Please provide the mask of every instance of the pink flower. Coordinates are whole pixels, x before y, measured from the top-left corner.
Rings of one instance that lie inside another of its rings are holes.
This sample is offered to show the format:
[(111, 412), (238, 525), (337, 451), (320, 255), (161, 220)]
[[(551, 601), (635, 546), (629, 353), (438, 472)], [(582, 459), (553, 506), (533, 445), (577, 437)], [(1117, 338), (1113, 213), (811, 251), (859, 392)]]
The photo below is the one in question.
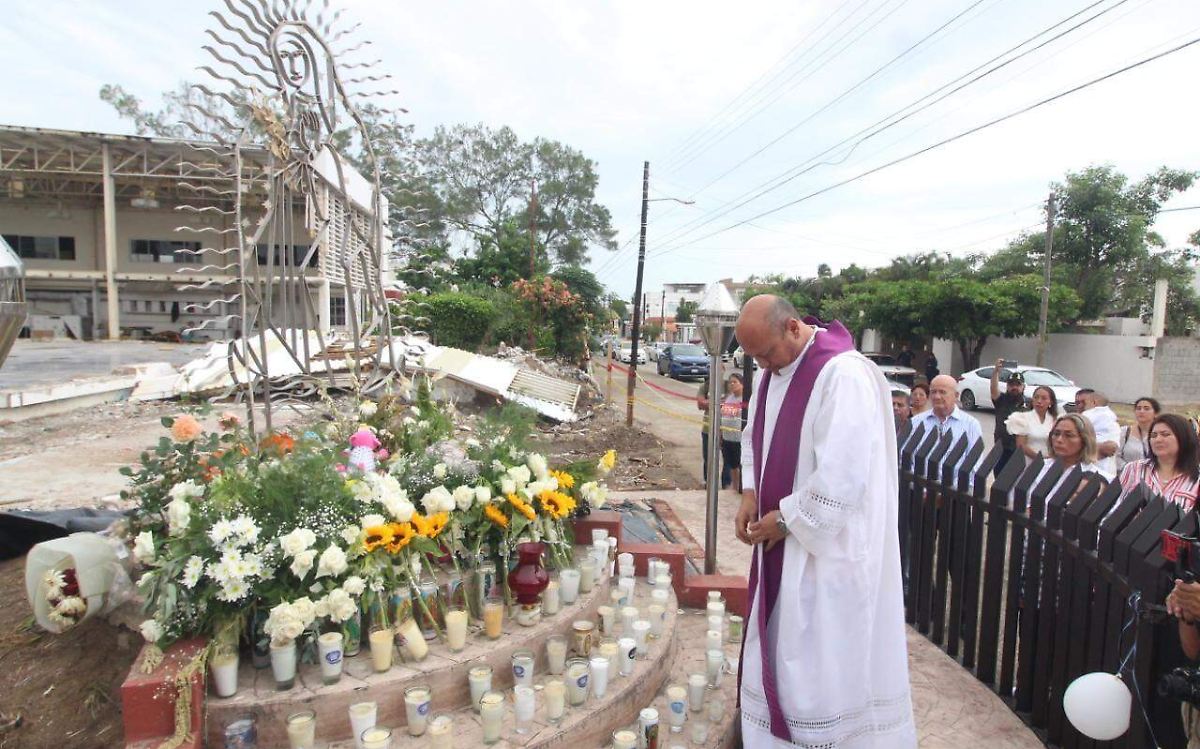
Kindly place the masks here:
[(179, 442), (189, 442), (197, 438), (202, 432), (202, 427), (196, 418), (189, 414), (183, 414), (175, 418), (171, 428), (171, 432), (174, 439)]
[(380, 449), (376, 454), (377, 458), (380, 460), (387, 460), (390, 454), (388, 450), (384, 449)]
[(340, 473), (346, 473), (347, 469), (346, 465), (340, 463), (335, 465), (335, 470)]
[(231, 430), (237, 427), (241, 422), (240, 416), (230, 411), (227, 411), (222, 413), (219, 419), (219, 425), (224, 429)]

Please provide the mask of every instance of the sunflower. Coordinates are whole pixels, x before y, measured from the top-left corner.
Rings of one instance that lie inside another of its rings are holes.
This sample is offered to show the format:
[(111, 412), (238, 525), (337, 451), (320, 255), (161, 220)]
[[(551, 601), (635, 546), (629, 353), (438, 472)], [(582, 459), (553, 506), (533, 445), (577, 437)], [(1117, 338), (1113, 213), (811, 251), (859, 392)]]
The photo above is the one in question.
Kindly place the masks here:
[(378, 548), (385, 546), (391, 543), (394, 535), (393, 526), (387, 525), (381, 525), (368, 527), (365, 532), (366, 533), (364, 543), (366, 552), (371, 552)]
[(418, 534), (424, 537), (432, 539), (437, 537), (446, 526), (449, 520), (449, 513), (445, 512), (441, 512), (433, 515), (423, 516), (418, 513), (414, 513), (412, 520), (412, 524), (415, 528)]
[(573, 476), (565, 471), (550, 470), (550, 475), (556, 479), (560, 488), (565, 489), (573, 488), (576, 482)]
[(544, 509), (555, 519), (562, 519), (568, 516), (576, 507), (576, 502), (568, 495), (564, 493), (556, 491), (546, 491), (538, 495)]
[(414, 527), (409, 523), (392, 523), (385, 527), (389, 529), (391, 537), (387, 545), (387, 551), (392, 554), (396, 554), (406, 547), (415, 535)]
[(484, 506), (484, 513), (486, 517), (498, 526), (506, 529), (509, 523), (508, 519), (503, 512), (494, 505), (489, 504)]
[(524, 501), (515, 494), (509, 494), (507, 497), (508, 502), (514, 506), (514, 508), (531, 521), (536, 519), (536, 512), (532, 506)]

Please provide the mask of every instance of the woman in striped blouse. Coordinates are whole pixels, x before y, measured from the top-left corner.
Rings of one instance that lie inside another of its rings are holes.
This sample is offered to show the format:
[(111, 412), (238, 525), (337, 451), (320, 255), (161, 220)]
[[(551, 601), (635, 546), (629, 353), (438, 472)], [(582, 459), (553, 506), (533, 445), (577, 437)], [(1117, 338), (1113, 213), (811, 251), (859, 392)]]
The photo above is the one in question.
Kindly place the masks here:
[(1127, 492), (1142, 484), (1151, 492), (1176, 503), (1186, 510), (1190, 510), (1196, 505), (1197, 493), (1200, 488), (1200, 444), (1195, 433), (1184, 418), (1173, 414), (1163, 414), (1156, 417), (1150, 426), (1149, 435), (1150, 457), (1127, 464), (1121, 472), (1120, 480), (1123, 490)]

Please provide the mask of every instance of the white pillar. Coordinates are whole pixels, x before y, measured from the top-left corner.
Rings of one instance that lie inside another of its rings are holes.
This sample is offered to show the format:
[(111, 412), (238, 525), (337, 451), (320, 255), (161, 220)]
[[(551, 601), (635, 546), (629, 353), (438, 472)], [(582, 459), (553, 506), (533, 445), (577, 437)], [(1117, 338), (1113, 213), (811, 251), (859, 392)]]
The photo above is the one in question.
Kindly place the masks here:
[(115, 200), (115, 188), (112, 172), (112, 164), (109, 146), (106, 142), (102, 147), (104, 235), (105, 251), (105, 282), (107, 298), (107, 326), (109, 340), (119, 340), (120, 334), (119, 297), (115, 276), (117, 262)]
[(322, 336), (327, 336), (330, 331), (330, 312), (331, 300), (330, 296), (331, 290), (328, 278), (322, 278), (318, 290), (318, 302), (317, 306), (318, 318), (318, 328)]
[(1150, 335), (1156, 338), (1164, 336), (1166, 310), (1168, 295), (1168, 279), (1158, 279), (1155, 283), (1155, 291), (1153, 301), (1153, 308)]

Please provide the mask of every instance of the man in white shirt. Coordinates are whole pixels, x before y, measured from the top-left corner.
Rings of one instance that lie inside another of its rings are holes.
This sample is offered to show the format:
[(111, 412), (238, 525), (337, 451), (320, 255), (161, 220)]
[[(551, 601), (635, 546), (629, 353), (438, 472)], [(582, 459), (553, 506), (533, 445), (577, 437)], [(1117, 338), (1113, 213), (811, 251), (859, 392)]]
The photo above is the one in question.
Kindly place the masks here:
[(957, 382), (951, 375), (937, 375), (929, 384), (929, 390), (931, 409), (913, 418), (912, 425), (913, 430), (924, 424), (926, 435), (931, 430), (937, 430), (941, 436), (949, 432), (952, 436), (952, 445), (957, 443), (964, 434), (969, 438), (968, 447), (954, 468), (956, 481), (958, 472), (967, 453), (975, 442), (982, 439), (982, 431), (978, 421), (957, 406)]
[(1117, 471), (1115, 456), (1120, 438), (1120, 427), (1117, 415), (1109, 406), (1109, 400), (1104, 394), (1090, 389), (1081, 389), (1076, 396), (1076, 411), (1081, 413), (1092, 424), (1095, 434), (1099, 457), (1096, 464), (1102, 471), (1110, 475), (1115, 475)]

